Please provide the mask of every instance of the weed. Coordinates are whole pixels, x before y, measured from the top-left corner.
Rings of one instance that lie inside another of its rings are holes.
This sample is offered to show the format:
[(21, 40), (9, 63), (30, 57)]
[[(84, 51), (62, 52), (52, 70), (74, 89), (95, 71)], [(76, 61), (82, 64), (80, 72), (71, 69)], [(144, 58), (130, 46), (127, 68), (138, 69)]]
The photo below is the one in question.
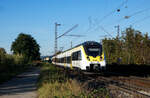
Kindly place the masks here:
[(66, 73), (66, 70), (56, 67), (51, 64), (45, 63), (41, 69), (41, 72), (38, 83), (38, 92), (39, 98), (109, 98), (109, 96), (108, 91), (104, 88), (100, 88), (96, 90), (93, 90), (89, 92), (82, 88), (82, 84), (78, 81), (74, 79), (70, 78), (69, 78), (68, 74), (70, 73)]

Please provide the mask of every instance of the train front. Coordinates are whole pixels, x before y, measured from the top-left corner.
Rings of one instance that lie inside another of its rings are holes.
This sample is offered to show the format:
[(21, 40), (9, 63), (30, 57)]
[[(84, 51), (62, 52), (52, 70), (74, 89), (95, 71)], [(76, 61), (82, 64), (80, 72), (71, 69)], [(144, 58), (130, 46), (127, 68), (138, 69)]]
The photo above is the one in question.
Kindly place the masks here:
[(86, 67), (86, 70), (91, 70), (89, 71), (98, 70), (105, 70), (106, 66), (106, 63), (103, 50), (102, 49), (102, 45), (100, 43), (91, 41), (89, 42), (87, 42), (83, 45), (85, 53), (85, 57), (86, 61), (85, 60), (86, 65), (85, 63)]

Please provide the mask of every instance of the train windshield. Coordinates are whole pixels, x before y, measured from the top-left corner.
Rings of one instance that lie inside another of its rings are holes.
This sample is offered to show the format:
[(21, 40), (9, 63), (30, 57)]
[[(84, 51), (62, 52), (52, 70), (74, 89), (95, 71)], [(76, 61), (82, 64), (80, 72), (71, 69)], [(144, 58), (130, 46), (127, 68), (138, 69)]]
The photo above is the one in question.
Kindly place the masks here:
[(98, 45), (94, 46), (96, 45), (92, 46), (94, 45), (90, 46), (86, 47), (85, 51), (86, 49), (86, 54), (89, 56), (93, 56), (94, 57), (98, 56), (102, 54), (102, 49), (101, 45)]

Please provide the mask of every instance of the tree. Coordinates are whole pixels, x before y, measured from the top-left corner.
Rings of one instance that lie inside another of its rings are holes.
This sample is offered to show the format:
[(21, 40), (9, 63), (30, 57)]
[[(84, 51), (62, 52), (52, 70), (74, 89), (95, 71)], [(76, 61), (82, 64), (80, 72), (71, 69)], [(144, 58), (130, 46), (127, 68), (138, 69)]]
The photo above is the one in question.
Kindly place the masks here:
[(14, 42), (12, 42), (11, 48), (11, 52), (12, 50), (14, 54), (17, 54), (25, 56), (25, 58), (27, 58), (29, 60), (36, 60), (40, 59), (40, 51), (39, 53), (40, 48), (39, 50), (40, 47), (37, 43), (35, 39), (30, 35), (22, 33), (20, 33), (17, 38), (16, 38)]
[(6, 52), (4, 48), (0, 48), (0, 54), (6, 54)]
[[(2, 65), (2, 62), (4, 61), (4, 58), (6, 54), (6, 52), (4, 48), (0, 48), (0, 65)], [(1, 67), (1, 66), (0, 66)]]
[[(103, 46), (106, 57), (107, 62), (111, 64), (112, 63), (114, 62), (122, 64), (150, 64), (150, 38), (147, 32), (144, 36), (141, 32), (130, 27), (124, 31), (123, 30), (122, 35), (118, 40), (117, 36), (116, 38), (112, 38), (108, 39), (107, 38), (103, 39)], [(117, 59), (120, 58), (122, 59)], [(122, 62), (117, 62), (120, 61)]]

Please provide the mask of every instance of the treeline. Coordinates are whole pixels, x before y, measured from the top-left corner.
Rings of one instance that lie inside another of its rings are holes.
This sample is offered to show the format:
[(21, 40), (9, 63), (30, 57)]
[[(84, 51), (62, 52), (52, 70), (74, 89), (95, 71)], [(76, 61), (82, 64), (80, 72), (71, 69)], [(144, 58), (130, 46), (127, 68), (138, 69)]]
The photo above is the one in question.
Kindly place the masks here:
[(1, 76), (0, 82), (2, 82), (6, 80), (7, 80), (13, 76), (17, 75), (18, 73), (23, 72), (26, 68), (30, 67), (33, 63), (33, 61), (41, 60), (40, 59), (40, 51), (39, 53), (40, 48), (38, 47), (40, 47), (37, 43), (35, 39), (30, 35), (22, 33), (20, 33), (17, 38), (16, 38), (14, 42), (12, 42), (11, 48), (11, 52), (12, 50), (13, 54), (7, 54), (4, 48), (0, 48), (0, 78)]
[(11, 78), (11, 77), (16, 75), (17, 74), (21, 72), (30, 65), (27, 65), (28, 62), (27, 59), (26, 59), (21, 55), (11, 55), (6, 53), (4, 48), (0, 48), (0, 74), (1, 80), (0, 78), (0, 83)]
[(141, 32), (130, 27), (123, 31), (121, 36), (119, 38), (118, 36), (115, 38), (105, 38), (103, 41), (103, 45), (107, 62), (109, 64), (115, 63), (120, 64), (150, 64), (150, 36), (149, 38), (148, 33), (144, 34)]

